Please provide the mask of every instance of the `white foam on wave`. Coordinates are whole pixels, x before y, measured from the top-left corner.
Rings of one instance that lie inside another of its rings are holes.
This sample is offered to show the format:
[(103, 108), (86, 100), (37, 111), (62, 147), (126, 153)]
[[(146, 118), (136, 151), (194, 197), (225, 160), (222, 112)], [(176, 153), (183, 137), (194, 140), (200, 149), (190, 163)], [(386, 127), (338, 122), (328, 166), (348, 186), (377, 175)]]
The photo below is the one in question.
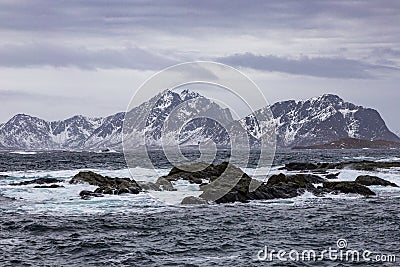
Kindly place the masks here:
[[(71, 178), (75, 175), (81, 171), (92, 171), (96, 173), (100, 174), (104, 176), (115, 177), (130, 177), (132, 172), (133, 179), (139, 181), (148, 181), (154, 182), (159, 176), (166, 175), (169, 171), (165, 169), (160, 169), (156, 171), (150, 169), (137, 167), (130, 170), (128, 169), (111, 170), (101, 169), (78, 169), (68, 170), (46, 171), (37, 170), (33, 171), (20, 171), (4, 172), (0, 172), (0, 175), (9, 176), (8, 180), (9, 179), (14, 181), (19, 180), (25, 180), (37, 178), (53, 178), (64, 179)], [(0, 183), (5, 181), (3, 178)]]
[(168, 207), (168, 206), (147, 193), (115, 195), (105, 195), (102, 197), (95, 197), (88, 200), (84, 200), (80, 198), (79, 193), (83, 190), (94, 190), (98, 187), (87, 184), (70, 184), (66, 181), (58, 184), (64, 186), (64, 188), (55, 188), (51, 189), (39, 188), (34, 188), (34, 185), (18, 186), (12, 186), (8, 185), (0, 187), (1, 193), (6, 196), (17, 199), (15, 211), (20, 211), (38, 214), (73, 215), (102, 214), (119, 213), (144, 213), (159, 212)]
[(200, 188), (198, 184), (192, 184), (185, 180), (177, 180), (179, 181), (172, 182), (174, 187), (178, 191), (150, 191), (149, 194), (154, 197), (162, 201), (171, 205), (179, 205), (185, 197), (192, 196), (193, 196), (197, 197), (201, 195), (202, 191), (200, 191)]
[(37, 154), (37, 152), (31, 151), (12, 151), (8, 153), (13, 154), (28, 155), (33, 155)]
[(387, 158), (383, 158), (375, 161), (380, 162), (399, 162), (400, 160), (400, 158), (398, 157), (391, 157)]
[[(137, 167), (132, 169), (107, 170), (101, 169), (84, 169), (49, 171), (32, 171), (2, 172), (0, 175), (7, 175), (11, 177), (0, 178), (0, 191), (4, 196), (13, 197), (19, 200), (17, 209), (34, 213), (43, 213), (47, 212), (65, 214), (92, 214), (116, 212), (122, 213), (127, 212), (158, 212), (171, 206), (167, 204), (178, 205), (185, 196), (199, 196), (201, 192), (198, 185), (181, 180), (172, 183), (178, 191), (166, 191), (143, 193), (136, 195), (107, 195), (89, 200), (82, 200), (78, 194), (83, 190), (93, 190), (97, 187), (86, 184), (70, 185), (68, 180), (80, 171), (92, 171), (110, 177), (130, 177), (131, 172), (137, 181), (155, 182), (158, 177), (169, 173), (168, 169), (156, 170)], [(261, 205), (299, 205), (311, 202), (319, 203), (328, 199), (338, 199), (349, 200), (362, 197), (350, 194), (327, 194), (323, 197), (316, 197), (311, 192), (307, 192), (297, 198), (275, 200), (255, 201)], [(338, 178), (331, 181), (354, 181), (358, 175), (370, 175), (377, 176), (400, 185), (400, 168), (393, 168), (372, 172), (347, 169), (337, 170), (329, 170), (329, 172), (340, 172)], [(63, 180), (60, 184), (65, 188), (46, 189), (42, 188), (33, 188), (35, 185), (15, 186), (8, 185), (17, 181), (28, 180), (42, 177), (55, 178)], [(400, 188), (375, 186), (370, 189), (380, 196), (400, 196)], [(281, 173), (287, 174), (292, 173), (285, 170), (278, 170), (283, 166), (273, 166), (275, 167), (261, 169), (259, 173), (266, 173), (270, 170), (269, 175)], [(267, 177), (263, 175), (255, 178), (265, 181)]]
[[(169, 191), (142, 193), (136, 195), (132, 194), (114, 195), (106, 195), (88, 200), (82, 200), (78, 194), (83, 190), (94, 190), (98, 187), (87, 184), (69, 184), (69, 180), (80, 171), (93, 171), (102, 175), (112, 177), (130, 177), (130, 171), (133, 175), (136, 181), (155, 182), (159, 176), (168, 174), (169, 170), (163, 169), (155, 171), (151, 169), (137, 167), (132, 169), (109, 170), (93, 169), (59, 170), (60, 171), (30, 171), (2, 172), (1, 175), (6, 175), (10, 177), (0, 179), (0, 192), (5, 196), (14, 198), (18, 200), (17, 209), (33, 213), (90, 214), (121, 212), (148, 212), (157, 212), (165, 208), (170, 204), (174, 205), (179, 204), (184, 197), (189, 196), (196, 196), (200, 195), (199, 186), (182, 180), (174, 182), (174, 187), (179, 191)], [(14, 186), (9, 184), (27, 180), (37, 179), (35, 178), (56, 178), (63, 181), (57, 184), (64, 186), (59, 188), (34, 188), (35, 184), (20, 186)]]
[(333, 181), (355, 181), (358, 176), (365, 175), (376, 176), (383, 179), (387, 180), (400, 186), (400, 170), (393, 169), (389, 169), (374, 171), (363, 171), (347, 169), (342, 169), (344, 170), (334, 170), (340, 172), (339, 176), (338, 174), (338, 179), (332, 180)]
[(74, 198), (55, 201), (39, 201), (35, 203), (26, 203), (26, 205), (20, 205), (19, 210), (26, 211), (32, 213), (47, 214), (45, 213), (64, 215), (70, 215), (109, 214), (116, 214), (133, 213), (137, 214), (159, 212), (164, 210), (169, 207), (146, 193), (141, 193), (135, 195), (131, 194), (117, 195), (104, 195), (104, 197), (98, 197), (87, 200), (83, 200), (74, 196)]
[(343, 159), (356, 160), (374, 160), (377, 158), (370, 156), (357, 156), (349, 157), (345, 156), (347, 157), (343, 157)]

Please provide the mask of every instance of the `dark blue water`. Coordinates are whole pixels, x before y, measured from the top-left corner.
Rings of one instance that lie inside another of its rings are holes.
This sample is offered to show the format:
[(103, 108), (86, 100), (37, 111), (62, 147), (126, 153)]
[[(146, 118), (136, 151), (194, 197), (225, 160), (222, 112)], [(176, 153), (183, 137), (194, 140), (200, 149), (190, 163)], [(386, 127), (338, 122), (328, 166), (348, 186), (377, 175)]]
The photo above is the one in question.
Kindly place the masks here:
[[(21, 154), (5, 152), (0, 152), (0, 172), (13, 171), (36, 170), (60, 170), (90, 168), (97, 169), (101, 168), (108, 169), (119, 169), (126, 168), (126, 162), (123, 153), (104, 153), (82, 152), (51, 151), (45, 152), (37, 152), (37, 154)], [(361, 150), (281, 150), (276, 152), (274, 158), (273, 165), (283, 165), (289, 162), (332, 162), (358, 160), (370, 160), (391, 159), (400, 160), (400, 149), (383, 150), (373, 149), (363, 149)], [(158, 168), (170, 168), (172, 167), (161, 151), (149, 151), (148, 156), (153, 159), (153, 164)], [(230, 155), (228, 150), (219, 150), (215, 163), (220, 163), (224, 161), (229, 161)], [(183, 154), (193, 159), (199, 157), (199, 151), (185, 151)], [(252, 164), (256, 164), (258, 157), (256, 150), (248, 160)], [(137, 166), (141, 166), (142, 159), (145, 155), (136, 155), (135, 160)]]
[[(376, 263), (323, 260), (316, 262), (283, 262), (276, 260), (272, 262), (262, 262), (257, 259), (257, 252), (267, 246), (272, 249), (299, 250), (312, 249), (320, 252), (330, 247), (335, 248), (337, 239), (347, 239), (349, 249), (370, 250), (377, 254), (394, 255), (400, 256), (400, 194), (385, 192), (373, 198), (312, 198), (278, 201), (254, 202), (246, 204), (237, 204), (190, 207), (169, 206), (158, 209), (153, 207), (142, 206), (143, 212), (137, 212), (137, 209), (91, 215), (51, 214), (42, 214), (19, 209), (20, 203), (0, 197), (0, 266), (230, 266), (399, 266), (399, 257), (396, 263)], [(92, 153), (49, 152), (32, 155), (22, 155), (6, 153), (0, 153), (0, 171), (41, 170), (66, 170), (74, 168), (117, 169), (126, 168), (123, 155), (115, 153), (102, 154)], [(359, 150), (354, 151), (283, 151), (276, 154), (275, 166), (291, 161), (305, 161), (312, 162), (329, 161), (399, 159), (399, 150)]]

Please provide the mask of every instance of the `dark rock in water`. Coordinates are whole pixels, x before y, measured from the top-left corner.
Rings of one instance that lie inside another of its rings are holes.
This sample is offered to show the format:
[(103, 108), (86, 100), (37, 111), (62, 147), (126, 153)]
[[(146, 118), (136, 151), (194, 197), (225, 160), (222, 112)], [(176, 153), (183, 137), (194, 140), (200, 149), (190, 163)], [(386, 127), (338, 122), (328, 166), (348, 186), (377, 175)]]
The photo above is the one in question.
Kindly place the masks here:
[(127, 194), (138, 194), (143, 190), (137, 185), (138, 186), (127, 184), (122, 183), (120, 184), (108, 186), (100, 186), (94, 191), (95, 193), (110, 194), (114, 195)]
[(138, 181), (138, 183), (143, 190), (150, 191), (176, 191), (176, 190), (173, 186), (173, 185), (170, 181), (163, 177), (159, 177), (156, 183), (150, 182), (148, 182)]
[(125, 194), (123, 193), (137, 194), (143, 190), (135, 181), (128, 178), (112, 178), (88, 171), (89, 172), (80, 172), (71, 179), (70, 183), (73, 184), (84, 183), (88, 183), (91, 185), (99, 186), (95, 191), (95, 193), (112, 194)]
[(189, 196), (184, 198), (181, 203), (183, 205), (203, 205), (208, 204), (207, 200), (206, 200), (202, 198), (193, 196)]
[(289, 198), (299, 196), (306, 191), (308, 191), (316, 195), (320, 195), (322, 194), (321, 190), (317, 189), (314, 184), (322, 183), (326, 181), (325, 179), (315, 175), (307, 174), (301, 174), (291, 175), (287, 176), (283, 174), (278, 174), (270, 177), (268, 181), (265, 185), (261, 185), (255, 192), (255, 194), (271, 195), (266, 199), (283, 198)]
[(364, 196), (368, 196), (377, 195), (367, 187), (363, 185), (356, 182), (350, 182), (346, 181), (344, 182), (324, 182), (323, 185), (323, 190), (326, 192), (347, 193), (352, 193), (359, 194)]
[[(183, 179), (188, 181), (205, 180), (209, 179), (210, 183), (201, 185), (200, 188), (203, 192), (200, 196), (201, 199), (218, 203), (247, 202), (251, 200), (260, 200), (290, 198), (296, 197), (301, 195), (308, 191), (318, 196), (322, 195), (327, 192), (357, 193), (363, 195), (374, 195), (374, 193), (366, 187), (358, 183), (352, 182), (329, 183), (326, 179), (316, 175), (310, 174), (306, 174), (284, 175), (285, 174), (274, 175), (269, 178), (268, 182), (264, 183), (251, 178), (239, 168), (231, 164), (225, 162), (220, 165), (200, 166), (204, 167), (198, 171), (190, 172), (190, 165), (180, 168), (174, 168), (168, 175), (163, 177), (168, 180)], [(315, 188), (314, 184), (320, 184), (324, 184), (324, 187)], [(192, 166), (194, 170), (198, 170), (199, 165)], [(314, 165), (318, 167), (325, 168), (327, 165)], [(298, 166), (295, 168), (302, 168)], [(189, 199), (184, 201), (191, 201)]]
[(89, 171), (85, 172), (80, 172), (73, 177), (70, 181), (71, 182), (68, 183), (73, 184), (87, 183), (91, 185), (99, 186), (103, 185), (108, 184), (108, 180), (109, 178), (93, 172)]
[(62, 182), (62, 180), (59, 180), (55, 178), (38, 178), (33, 180), (25, 181), (18, 183), (13, 183), (9, 185), (18, 186), (34, 184), (40, 184), (57, 183)]
[(160, 177), (155, 184), (159, 186), (162, 190), (167, 191), (176, 191), (176, 190), (173, 186), (171, 182), (171, 181), (168, 180), (163, 177)]
[(271, 186), (284, 183), (289, 183), (289, 182), (298, 184), (302, 187), (306, 187), (310, 184), (314, 184), (326, 182), (327, 181), (323, 178), (316, 175), (306, 174), (301, 174), (291, 175), (287, 176), (283, 174), (278, 174), (280, 175), (274, 175), (270, 177), (267, 183), (267, 185)]
[(363, 185), (368, 186), (378, 185), (381, 186), (386, 186), (399, 187), (397, 184), (393, 183), (381, 178), (374, 176), (365, 175), (363, 176), (358, 176), (355, 181), (356, 182)]
[(148, 182), (138, 181), (139, 186), (144, 190), (147, 191), (161, 191), (160, 185), (152, 182)]
[[(200, 187), (203, 192), (200, 196), (201, 198), (218, 203), (245, 202), (250, 200), (248, 196), (250, 185), (253, 179), (251, 178), (239, 168), (231, 164), (225, 163), (220, 164), (222, 165), (211, 166), (208, 173), (213, 175), (205, 177), (210, 179), (211, 183)], [(255, 179), (254, 182), (258, 182)]]
[(38, 186), (34, 186), (34, 188), (46, 188), (50, 189), (57, 188), (64, 188), (64, 186), (55, 184), (51, 184), (53, 185), (46, 185)]
[(302, 163), (294, 162), (286, 164), (284, 168), (289, 171), (325, 171), (328, 169), (342, 169), (347, 168), (357, 170), (370, 171), (374, 171), (378, 169), (385, 169), (395, 167), (400, 167), (400, 162), (384, 162), (362, 161), (345, 161), (347, 162), (329, 163)]
[(339, 172), (335, 173), (330, 173), (325, 176), (327, 179), (338, 179), (338, 175), (341, 173)]
[[(296, 197), (302, 195), (306, 190), (316, 195), (321, 195), (322, 191), (316, 188), (313, 184), (316, 183), (321, 183), (327, 180), (315, 175), (301, 174), (287, 176), (283, 174), (275, 175), (270, 177), (267, 183), (259, 183), (255, 190), (250, 190), (250, 184), (257, 182), (244, 173), (235, 187), (222, 197), (214, 201), (217, 203), (244, 202), (251, 200), (283, 199)], [(207, 199), (209, 192), (206, 189), (200, 197)], [(211, 192), (216, 188), (211, 187)]]
[(88, 190), (84, 190), (79, 193), (81, 194), (79, 194), (82, 199), (87, 200), (91, 199), (93, 197), (103, 197), (103, 194), (94, 192)]
[(285, 168), (290, 171), (298, 171), (309, 170), (313, 170), (318, 169), (318, 166), (316, 164), (310, 163), (290, 162), (292, 163), (285, 164)]
[(5, 175), (0, 175), (0, 178), (9, 178), (11, 176)]
[(210, 165), (202, 163), (198, 163), (184, 166), (174, 167), (168, 175), (162, 177), (169, 181), (176, 181), (180, 179), (185, 180), (191, 183), (198, 184), (202, 184), (204, 179), (214, 180), (218, 177), (224, 172), (229, 163), (225, 162), (218, 165)]

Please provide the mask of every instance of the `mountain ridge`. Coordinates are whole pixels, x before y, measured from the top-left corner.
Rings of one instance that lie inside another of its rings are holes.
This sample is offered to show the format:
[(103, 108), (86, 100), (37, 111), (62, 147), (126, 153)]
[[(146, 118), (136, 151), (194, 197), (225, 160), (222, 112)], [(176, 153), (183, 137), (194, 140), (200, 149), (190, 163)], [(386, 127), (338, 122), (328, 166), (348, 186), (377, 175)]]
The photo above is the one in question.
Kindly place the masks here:
[[(268, 107), (262, 108), (237, 121), (233, 120), (229, 109), (221, 107), (207, 98), (193, 91), (184, 90), (179, 93), (167, 90), (130, 110), (128, 118), (135, 118), (125, 123), (133, 130), (133, 136), (146, 135), (146, 144), (150, 144), (156, 147), (161, 145), (160, 136), (164, 121), (171, 112), (176, 112), (170, 124), (177, 125), (192, 117), (200, 116), (215, 118), (232, 129), (240, 124), (247, 132), (250, 137), (252, 144), (256, 144), (262, 133), (272, 125), (276, 127), (277, 147), (313, 146), (346, 138), (350, 138), (370, 140), (382, 140), (400, 142), (400, 138), (389, 130), (378, 111), (353, 104), (345, 101), (337, 95), (327, 94), (305, 100), (289, 100), (277, 102), (269, 107), (274, 119), (259, 122), (254, 118), (268, 115)], [(0, 125), (0, 148), (19, 149), (38, 149), (96, 150), (108, 147), (120, 149), (122, 144), (122, 129), (126, 112), (120, 112), (106, 117), (86, 117), (78, 114), (64, 120), (52, 121), (46, 121), (40, 118), (24, 114), (16, 114), (7, 122)], [(191, 121), (183, 129), (179, 136), (180, 145), (194, 145), (207, 140), (213, 140), (217, 145), (226, 146), (231, 142), (229, 136), (222, 126), (210, 119), (205, 118)], [(132, 142), (139, 142), (139, 137)], [(171, 132), (171, 138), (175, 132)]]

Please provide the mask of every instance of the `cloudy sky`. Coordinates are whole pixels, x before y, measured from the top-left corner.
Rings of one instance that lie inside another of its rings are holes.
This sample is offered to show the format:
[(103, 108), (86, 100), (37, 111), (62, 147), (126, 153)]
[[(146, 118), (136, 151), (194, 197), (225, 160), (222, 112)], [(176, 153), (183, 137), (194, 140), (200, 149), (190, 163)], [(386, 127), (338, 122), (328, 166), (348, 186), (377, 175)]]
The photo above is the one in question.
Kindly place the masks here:
[(373, 1), (217, 1), (213, 0), (199, 1), (114, 1), (98, 0), (88, 1), (0, 0), (0, 122), (5, 122), (16, 113), (27, 113), (51, 120), (61, 119), (77, 114), (93, 116), (102, 116), (125, 110), (135, 90), (154, 73), (174, 64), (193, 60), (209, 60), (224, 63), (238, 68), (256, 82), (263, 91), (270, 103), (280, 100), (295, 99), (304, 99), (326, 93), (334, 93), (351, 102), (378, 109), (392, 130), (400, 133), (400, 123), (398, 119), (400, 92), (400, 1)]

